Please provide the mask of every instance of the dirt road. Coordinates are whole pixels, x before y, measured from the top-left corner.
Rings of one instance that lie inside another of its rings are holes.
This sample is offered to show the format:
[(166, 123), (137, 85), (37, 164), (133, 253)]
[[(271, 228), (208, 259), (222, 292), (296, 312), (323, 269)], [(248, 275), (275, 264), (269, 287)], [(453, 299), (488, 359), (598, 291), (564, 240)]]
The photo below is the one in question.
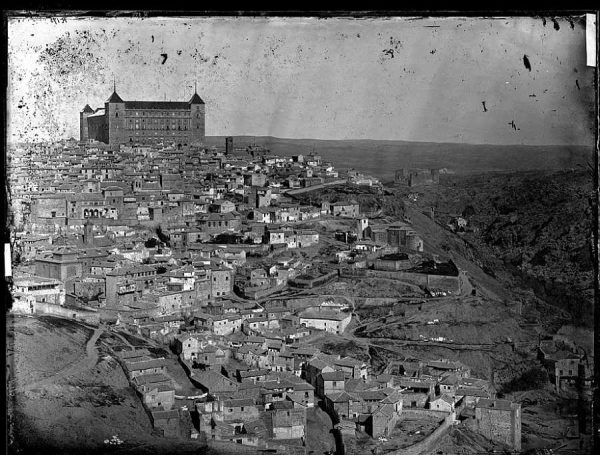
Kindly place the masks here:
[(94, 332), (86, 344), (86, 349), (85, 356), (59, 371), (51, 377), (25, 385), (24, 389), (29, 390), (47, 385), (55, 384), (60, 379), (79, 373), (79, 372), (92, 369), (95, 365), (98, 359), (98, 352), (95, 345), (100, 336), (104, 332), (104, 328), (95, 328)]

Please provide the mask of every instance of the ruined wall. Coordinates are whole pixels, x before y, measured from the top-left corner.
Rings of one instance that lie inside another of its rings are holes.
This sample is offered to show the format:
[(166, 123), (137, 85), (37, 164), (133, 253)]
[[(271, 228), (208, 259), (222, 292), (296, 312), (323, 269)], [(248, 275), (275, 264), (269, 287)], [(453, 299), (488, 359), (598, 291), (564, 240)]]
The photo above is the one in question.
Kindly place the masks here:
[(517, 450), (521, 450), (521, 433), (519, 409), (513, 410), (506, 410), (482, 408), (475, 408), (476, 415), (475, 424), (475, 429), (485, 437), (492, 440), (501, 442), (510, 446)]

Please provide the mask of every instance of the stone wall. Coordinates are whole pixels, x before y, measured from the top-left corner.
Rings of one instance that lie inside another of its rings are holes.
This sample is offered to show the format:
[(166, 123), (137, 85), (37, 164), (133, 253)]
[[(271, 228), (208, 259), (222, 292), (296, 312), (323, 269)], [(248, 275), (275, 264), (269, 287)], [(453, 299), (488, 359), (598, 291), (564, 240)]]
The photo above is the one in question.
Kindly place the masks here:
[(35, 312), (38, 314), (47, 314), (86, 322), (92, 324), (99, 324), (100, 320), (100, 314), (92, 309), (88, 310), (83, 310), (72, 308), (68, 308), (50, 303), (46, 302), (37, 302), (35, 305)]
[(324, 284), (329, 281), (335, 280), (338, 276), (338, 271), (336, 270), (328, 273), (324, 275), (311, 279), (297, 278), (290, 280), (290, 284), (296, 287), (303, 288), (312, 288), (316, 286)]
[(521, 448), (521, 437), (520, 424), (516, 421), (521, 419), (517, 414), (519, 410), (505, 410), (481, 408), (477, 407), (475, 423), (476, 431), (489, 439), (501, 442), (510, 446), (518, 450)]
[(434, 275), (402, 271), (388, 271), (361, 269), (353, 269), (345, 268), (340, 270), (340, 277), (377, 277), (393, 279), (410, 283), (416, 285), (430, 288), (447, 290), (458, 294), (461, 290), (461, 282), (467, 278), (460, 274), (456, 276)]

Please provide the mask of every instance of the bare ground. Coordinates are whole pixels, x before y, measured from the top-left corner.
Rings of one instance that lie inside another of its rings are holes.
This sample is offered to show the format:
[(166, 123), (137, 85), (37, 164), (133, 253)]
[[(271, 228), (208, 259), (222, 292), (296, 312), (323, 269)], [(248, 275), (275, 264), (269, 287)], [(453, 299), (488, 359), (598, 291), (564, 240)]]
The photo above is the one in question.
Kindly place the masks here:
[[(113, 453), (141, 454), (176, 453), (215, 453), (202, 442), (161, 438), (154, 433), (148, 416), (118, 363), (108, 353), (106, 340), (115, 338), (106, 335), (75, 322), (56, 318), (9, 317), (7, 323), (10, 373), (8, 383), (8, 435), (9, 453), (23, 454)], [(104, 442), (116, 435), (124, 442), (118, 446), (110, 446)], [(218, 453), (227, 453), (227, 447), (223, 447)]]

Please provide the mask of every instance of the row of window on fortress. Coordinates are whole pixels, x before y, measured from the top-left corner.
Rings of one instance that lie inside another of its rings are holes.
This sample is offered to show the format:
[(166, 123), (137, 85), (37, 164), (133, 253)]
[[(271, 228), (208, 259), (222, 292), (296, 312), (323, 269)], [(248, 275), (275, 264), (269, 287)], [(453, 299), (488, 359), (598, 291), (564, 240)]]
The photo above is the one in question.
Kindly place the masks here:
[[(182, 117), (189, 116), (191, 111), (185, 110), (181, 111), (168, 111), (162, 112), (148, 111), (142, 111), (141, 114), (142, 116), (161, 117), (175, 116)], [(132, 110), (125, 110), (126, 114), (133, 116)], [(135, 116), (140, 116), (140, 111), (135, 111)]]
[[(189, 122), (185, 122), (177, 121), (177, 124), (174, 119), (170, 125), (161, 120), (160, 125), (157, 119), (154, 120), (156, 121), (146, 124), (143, 119), (141, 126), (137, 119), (135, 124), (130, 120), (127, 125), (129, 130), (137, 129), (136, 130), (142, 129), (143, 130), (147, 129), (152, 130), (167, 130), (172, 129), (183, 130), (187, 130), (189, 126)], [(200, 125), (197, 125), (198, 130)]]
[[(169, 112), (151, 112), (153, 113), (148, 112), (148, 116), (153, 118), (164, 117), (178, 117), (191, 118), (190, 111), (180, 111), (182, 112), (171, 111), (169, 116)], [(133, 117), (133, 112), (125, 110), (125, 117)], [(138, 117), (140, 116), (140, 112), (136, 111), (134, 116)], [(142, 112), (142, 117), (146, 117), (146, 112)], [(196, 118), (200, 118), (200, 113), (196, 113)], [(118, 117), (119, 112), (115, 112), (115, 117)]]

